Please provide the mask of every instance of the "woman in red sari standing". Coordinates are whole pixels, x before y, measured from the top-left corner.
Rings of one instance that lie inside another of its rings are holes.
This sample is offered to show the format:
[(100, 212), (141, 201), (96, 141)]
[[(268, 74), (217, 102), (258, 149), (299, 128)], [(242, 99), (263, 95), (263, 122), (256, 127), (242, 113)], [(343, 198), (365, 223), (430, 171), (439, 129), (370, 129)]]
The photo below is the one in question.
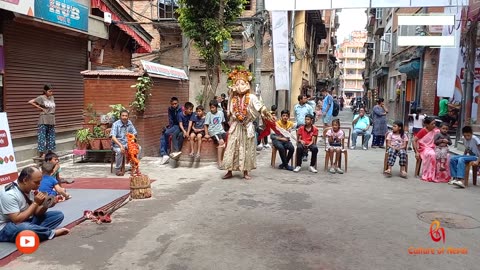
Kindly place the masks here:
[[(430, 117), (425, 117), (424, 122), (425, 127), (418, 132), (415, 136), (413, 145), (415, 149), (416, 158), (421, 158), (422, 162), (421, 165), (422, 171), (421, 178), (423, 181), (434, 182), (448, 182), (451, 177), (450, 174), (450, 169), (447, 165), (445, 172), (440, 170), (440, 164), (436, 160), (434, 138), (436, 134), (440, 132), (438, 128), (436, 128), (434, 119)], [(446, 164), (450, 164), (449, 163), (450, 156), (448, 154)]]

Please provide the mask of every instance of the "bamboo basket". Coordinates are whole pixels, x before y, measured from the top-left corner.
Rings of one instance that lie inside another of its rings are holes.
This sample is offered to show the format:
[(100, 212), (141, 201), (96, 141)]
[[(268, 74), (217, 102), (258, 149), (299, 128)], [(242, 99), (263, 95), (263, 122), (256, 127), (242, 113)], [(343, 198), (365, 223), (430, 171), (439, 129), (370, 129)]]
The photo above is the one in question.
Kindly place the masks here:
[(130, 183), (131, 197), (134, 199), (142, 199), (149, 198), (152, 196), (151, 187), (151, 182), (148, 176), (146, 175), (134, 175), (130, 176)]

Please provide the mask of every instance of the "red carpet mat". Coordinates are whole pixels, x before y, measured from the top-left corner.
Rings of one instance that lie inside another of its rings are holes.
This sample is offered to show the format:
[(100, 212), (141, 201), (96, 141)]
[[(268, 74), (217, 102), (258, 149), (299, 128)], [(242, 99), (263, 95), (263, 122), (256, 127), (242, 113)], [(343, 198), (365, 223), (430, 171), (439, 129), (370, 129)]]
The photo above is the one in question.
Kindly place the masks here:
[[(124, 190), (122, 189), (130, 190), (130, 182), (129, 178), (74, 178), (75, 182), (71, 184), (62, 184), (62, 186), (67, 189), (117, 189)], [(152, 182), (156, 180), (151, 180)]]

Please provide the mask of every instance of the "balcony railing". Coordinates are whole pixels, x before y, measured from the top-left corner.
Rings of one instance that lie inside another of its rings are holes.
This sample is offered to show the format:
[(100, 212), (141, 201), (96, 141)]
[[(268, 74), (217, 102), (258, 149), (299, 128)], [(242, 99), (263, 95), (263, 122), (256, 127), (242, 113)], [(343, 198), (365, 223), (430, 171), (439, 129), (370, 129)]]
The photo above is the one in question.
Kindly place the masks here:
[(365, 68), (365, 63), (357, 63), (353, 64), (349, 63), (344, 63), (343, 66), (345, 68), (350, 69), (348, 68), (353, 69), (361, 69)]
[(361, 80), (363, 79), (361, 74), (346, 74), (345, 76), (344, 74), (344, 79), (347, 80)]
[(341, 54), (344, 56), (340, 58), (357, 58), (355, 59), (361, 58), (361, 59), (365, 58), (365, 53), (366, 52), (356, 53), (345, 52)]

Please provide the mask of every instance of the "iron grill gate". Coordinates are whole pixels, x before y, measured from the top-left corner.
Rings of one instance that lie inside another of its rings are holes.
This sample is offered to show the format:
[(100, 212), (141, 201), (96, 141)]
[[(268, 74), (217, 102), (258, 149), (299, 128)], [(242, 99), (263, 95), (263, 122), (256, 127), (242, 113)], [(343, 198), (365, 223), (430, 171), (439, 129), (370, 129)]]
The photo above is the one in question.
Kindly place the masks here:
[(82, 120), (83, 98), (84, 100), (83, 79), (80, 72), (87, 69), (87, 40), (14, 22), (10, 22), (5, 24), (4, 35), (5, 61), (6, 65), (4, 78), (5, 110), (8, 114), (10, 128), (13, 138), (17, 138), (31, 136), (36, 134), (39, 111), (27, 102), (41, 94), (45, 83), (53, 84), (56, 106), (56, 131), (64, 131), (73, 130), (78, 127)]

